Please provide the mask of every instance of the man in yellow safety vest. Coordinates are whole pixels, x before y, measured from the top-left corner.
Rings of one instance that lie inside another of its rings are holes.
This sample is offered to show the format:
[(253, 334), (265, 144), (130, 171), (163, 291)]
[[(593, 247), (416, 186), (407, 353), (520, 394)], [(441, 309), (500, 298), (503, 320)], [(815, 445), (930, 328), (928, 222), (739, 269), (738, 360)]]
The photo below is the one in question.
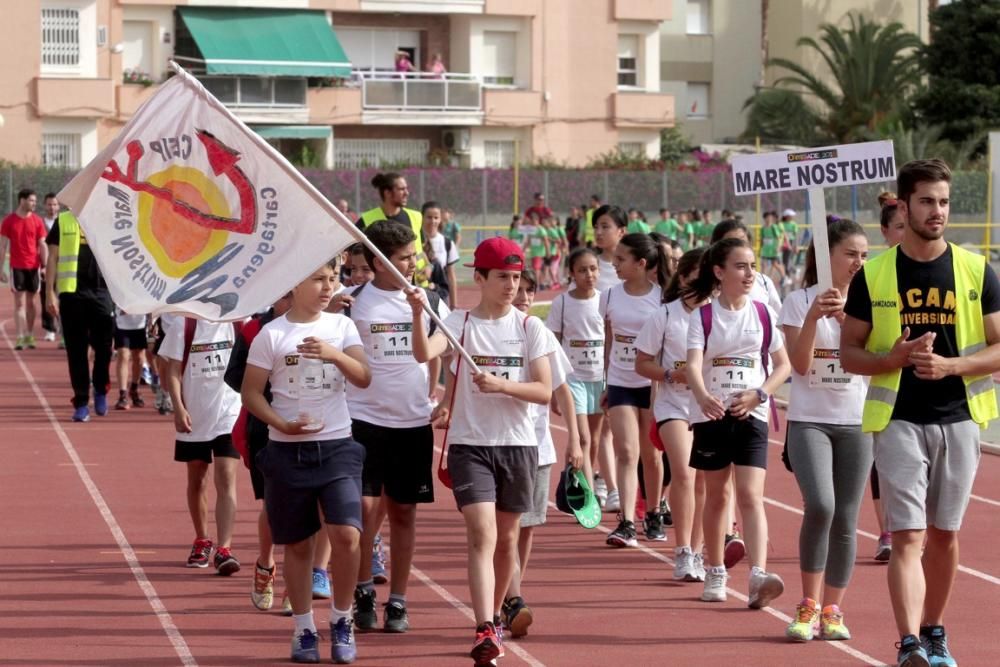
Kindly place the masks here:
[(942, 620), (958, 565), (958, 532), (969, 500), (980, 456), (980, 430), (998, 414), (992, 374), (1000, 369), (1000, 283), (985, 258), (944, 241), (944, 232), (948, 224), (951, 172), (945, 162), (936, 159), (908, 162), (898, 172), (899, 208), (908, 220), (903, 242), (867, 263), (853, 279), (849, 289), (841, 338), (841, 363), (845, 372), (872, 376), (863, 411), (863, 431), (874, 433), (874, 450), (887, 526), (893, 537), (888, 579), (893, 611), (900, 636), (899, 665), (953, 665)]
[[(380, 205), (363, 212), (358, 222), (358, 227), (363, 230), (374, 223), (383, 220), (393, 220), (410, 226), (418, 240), (422, 237), (422, 226), (423, 220), (421, 212), (407, 207), (409, 194), (408, 185), (404, 177), (398, 173), (377, 173), (370, 183), (377, 190), (381, 201)], [(420, 286), (427, 286), (429, 282), (429, 274), (426, 256), (418, 244), (418, 252), (414, 283)]]

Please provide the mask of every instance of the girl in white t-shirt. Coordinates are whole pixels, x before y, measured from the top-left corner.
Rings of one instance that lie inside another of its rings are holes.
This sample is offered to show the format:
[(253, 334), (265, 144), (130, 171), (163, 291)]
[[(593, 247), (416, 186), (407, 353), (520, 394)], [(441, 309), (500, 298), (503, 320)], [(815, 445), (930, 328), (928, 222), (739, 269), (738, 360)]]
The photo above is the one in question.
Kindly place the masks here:
[[(703, 523), (706, 546), (706, 574), (703, 601), (725, 601), (727, 572), (724, 563), (724, 541), (728, 520), (730, 477), (734, 467), (737, 501), (742, 514), (751, 564), (748, 606), (761, 609), (783, 592), (783, 583), (777, 575), (766, 572), (767, 521), (763, 505), (763, 490), (766, 473), (770, 397), (789, 375), (790, 367), (773, 311), (767, 305), (749, 299), (756, 273), (753, 249), (740, 239), (725, 239), (711, 246), (703, 257), (698, 275), (684, 295), (701, 301), (718, 292), (716, 300), (691, 312), (687, 341), (687, 380), (693, 394), (689, 412), (694, 437), (690, 466), (706, 472), (706, 500)], [(766, 364), (772, 367), (768, 376)]]
[[(662, 517), (658, 509), (662, 492), (663, 465), (660, 453), (649, 440), (651, 381), (635, 373), (636, 339), (644, 323), (659, 309), (669, 260), (662, 247), (642, 232), (624, 236), (615, 251), (615, 270), (624, 282), (603, 292), (599, 306), (605, 321), (605, 351), (607, 387), (600, 403), (607, 407), (613, 435), (617, 479), (622, 500), (618, 527), (607, 536), (607, 545), (619, 547), (637, 546), (634, 501), (638, 487), (637, 467), (641, 456), (643, 464), (647, 511), (644, 523), (646, 539), (656, 541), (665, 541)], [(658, 266), (659, 286), (647, 280), (647, 270)]]
[(799, 543), (800, 569), (804, 596), (785, 635), (797, 641), (811, 640), (818, 629), (822, 639), (837, 640), (850, 639), (840, 608), (852, 571), (856, 553), (856, 527), (858, 514), (873, 457), (871, 436), (862, 432), (861, 425), (867, 381), (863, 377), (845, 373), (840, 365), (840, 329), (848, 286), (867, 258), (868, 246), (863, 228), (853, 221), (839, 220), (827, 226), (833, 287), (820, 293), (817, 288), (815, 248), (809, 246), (804, 279), (805, 287), (788, 295), (780, 319), (794, 372), (788, 410), (787, 436), (788, 458), (804, 499), (804, 517)]
[(694, 297), (681, 298), (681, 294), (698, 275), (700, 261), (706, 249), (698, 248), (683, 254), (663, 296), (666, 302), (643, 326), (637, 339), (636, 372), (656, 382), (653, 416), (668, 459), (671, 475), (669, 494), (676, 543), (674, 561), (674, 579), (681, 581), (704, 581), (704, 571), (702, 555), (702, 517), (705, 498), (704, 474), (689, 467), (692, 443), (689, 424), (690, 396), (686, 375), (687, 337), (690, 314), (704, 302)]
[[(767, 304), (776, 312), (780, 312), (782, 305), (781, 297), (771, 278), (766, 274), (756, 270), (755, 279), (749, 297), (754, 300)], [(712, 237), (712, 243), (725, 239), (739, 239), (750, 245), (749, 234), (746, 225), (740, 221), (734, 220), (726, 220), (717, 224), (713, 230)]]
[(591, 443), (599, 435), (604, 418), (600, 400), (604, 387), (604, 320), (599, 311), (600, 292), (596, 288), (599, 277), (598, 256), (591, 248), (581, 247), (571, 253), (568, 260), (569, 270), (575, 287), (555, 298), (550, 309), (546, 324), (560, 342), (573, 367), (568, 383), (573, 399), (574, 414), (584, 458), (582, 469), (591, 485), (593, 478)]
[[(312, 611), (313, 536), (325, 523), (336, 566), (333, 571), (333, 596), (330, 624), (335, 662), (353, 662), (356, 653), (351, 616), (360, 557), (361, 509), (361, 482), (364, 448), (351, 438), (351, 423), (346, 400), (346, 383), (366, 388), (371, 381), (371, 373), (357, 328), (347, 316), (326, 312), (338, 282), (335, 262), (323, 265), (292, 289), (292, 307), (286, 314), (269, 322), (255, 338), (250, 348), (242, 388), (243, 401), (249, 412), (269, 425), (270, 441), (256, 461), (265, 478), (265, 503), (274, 543), (286, 545), (284, 571), (295, 624), (292, 646), (292, 661), (319, 662), (318, 637)], [(300, 400), (306, 397), (316, 413), (305, 419)], [(263, 391), (270, 380), (273, 401), (269, 404)], [(318, 374), (305, 376), (303, 370), (311, 366)]]

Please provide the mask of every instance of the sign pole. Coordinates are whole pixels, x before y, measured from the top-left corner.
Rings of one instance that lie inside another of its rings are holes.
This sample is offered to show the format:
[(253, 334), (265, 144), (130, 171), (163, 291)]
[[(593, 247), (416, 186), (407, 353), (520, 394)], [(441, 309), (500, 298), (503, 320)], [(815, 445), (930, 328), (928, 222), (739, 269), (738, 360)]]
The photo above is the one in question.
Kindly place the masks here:
[(832, 287), (832, 276), (830, 260), (830, 253), (826, 219), (826, 211), (824, 190), (820, 188), (808, 188), (808, 194), (810, 217), (810, 222), (815, 253), (818, 284), (817, 285), (818, 292), (821, 293)]

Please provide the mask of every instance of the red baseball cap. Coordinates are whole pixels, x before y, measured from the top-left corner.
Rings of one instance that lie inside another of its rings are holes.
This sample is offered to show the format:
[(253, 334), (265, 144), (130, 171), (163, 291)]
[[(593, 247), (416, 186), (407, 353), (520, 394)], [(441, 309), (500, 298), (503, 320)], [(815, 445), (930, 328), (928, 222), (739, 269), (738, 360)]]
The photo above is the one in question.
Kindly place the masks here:
[(481, 242), (476, 248), (473, 262), (464, 266), (483, 270), (496, 269), (501, 270), (520, 271), (524, 270), (524, 257), (522, 247), (512, 240), (502, 237), (493, 237)]

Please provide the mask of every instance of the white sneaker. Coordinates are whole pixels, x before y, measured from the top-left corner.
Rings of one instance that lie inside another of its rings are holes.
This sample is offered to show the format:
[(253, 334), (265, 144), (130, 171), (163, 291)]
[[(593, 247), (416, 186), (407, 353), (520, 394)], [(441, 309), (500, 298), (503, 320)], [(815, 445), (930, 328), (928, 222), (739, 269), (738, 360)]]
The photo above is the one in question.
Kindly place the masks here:
[(720, 571), (716, 568), (707, 570), (705, 580), (704, 589), (701, 598), (702, 601), (711, 602), (723, 602), (727, 601), (726, 584), (728, 577), (723, 567)]
[(694, 555), (689, 547), (679, 547), (675, 549), (673, 579), (676, 581), (686, 581), (690, 582), (697, 581), (696, 574)]
[(608, 493), (606, 481), (601, 477), (595, 475), (594, 484), (594, 494), (602, 508), (606, 505), (608, 498)]
[(748, 607), (754, 609), (760, 609), (766, 607), (783, 593), (784, 587), (782, 579), (776, 574), (764, 572), (761, 572), (755, 575), (751, 575), (749, 584)]
[(607, 499), (604, 507), (604, 511), (609, 512), (617, 512), (621, 511), (621, 504), (618, 490), (608, 492)]
[(694, 571), (695, 581), (704, 582), (706, 578), (706, 570), (704, 564), (704, 558), (703, 553), (699, 552), (694, 554)]
[(42, 339), (46, 342), (55, 342), (56, 338), (55, 333), (51, 331), (47, 331)]

